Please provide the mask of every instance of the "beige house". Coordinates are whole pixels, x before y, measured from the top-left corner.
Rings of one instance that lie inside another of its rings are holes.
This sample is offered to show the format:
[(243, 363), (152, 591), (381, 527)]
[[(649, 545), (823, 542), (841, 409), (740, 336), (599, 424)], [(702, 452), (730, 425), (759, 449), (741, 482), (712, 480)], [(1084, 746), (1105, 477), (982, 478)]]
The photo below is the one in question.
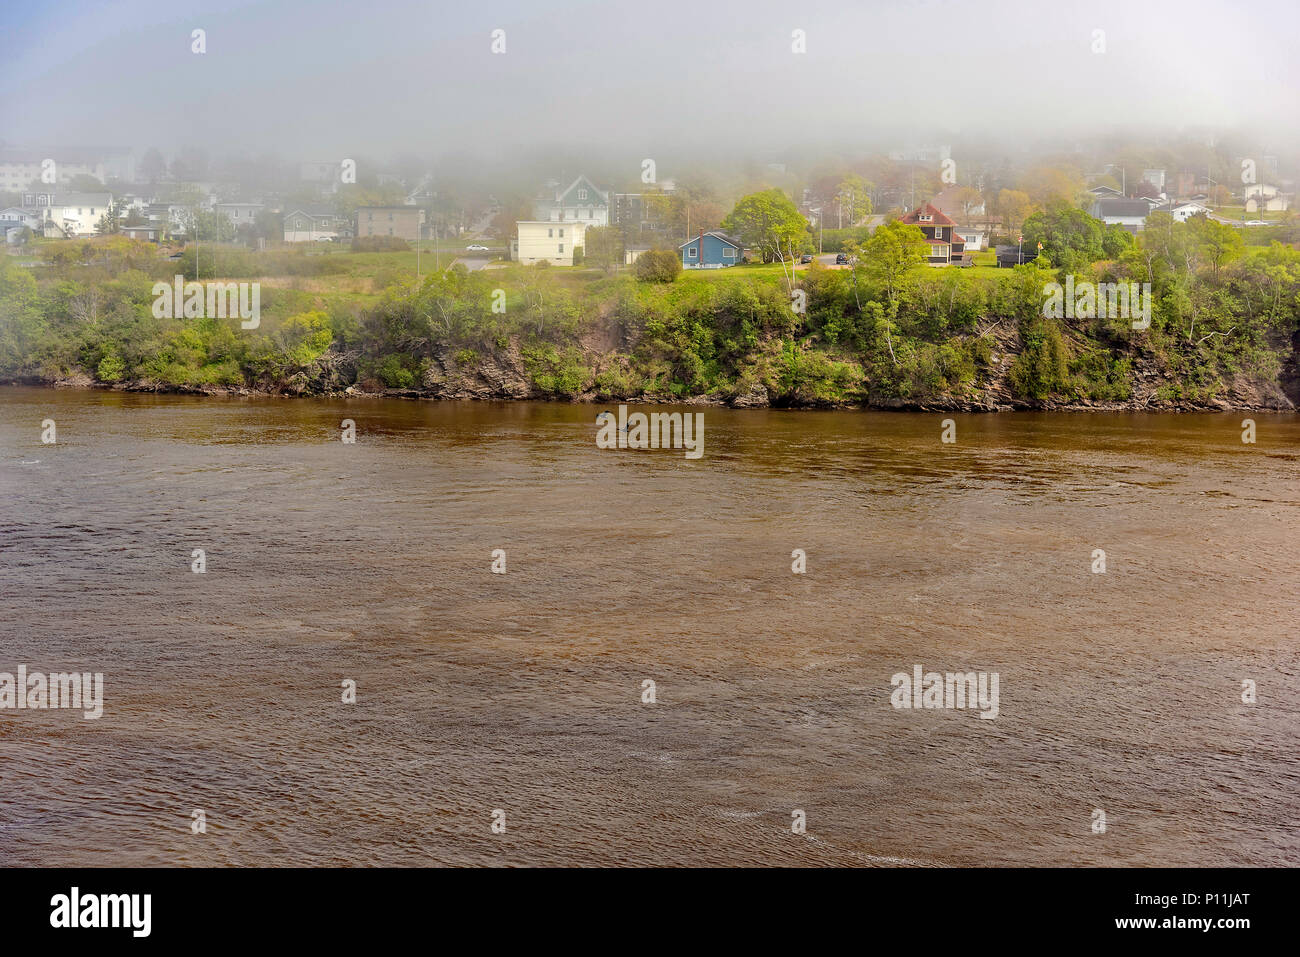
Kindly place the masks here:
[(110, 209), (112, 202), (111, 193), (45, 193), (23, 193), (23, 210), (41, 221), (38, 231), (48, 238), (64, 238), (93, 236), (98, 223)]
[(359, 238), (378, 236), (395, 236), (414, 243), (418, 240), (421, 229), (425, 221), (425, 211), (421, 208), (413, 206), (369, 206), (357, 208), (355, 221), (356, 225), (355, 236)]
[(512, 258), (523, 264), (529, 264), (546, 261), (554, 265), (573, 265), (575, 248), (584, 247), (586, 223), (577, 221), (520, 221), (516, 223), (518, 238), (511, 243)]
[(1289, 198), (1274, 186), (1256, 183), (1247, 185), (1244, 190), (1244, 207), (1246, 212), (1251, 213), (1266, 211), (1285, 211), (1290, 207)]

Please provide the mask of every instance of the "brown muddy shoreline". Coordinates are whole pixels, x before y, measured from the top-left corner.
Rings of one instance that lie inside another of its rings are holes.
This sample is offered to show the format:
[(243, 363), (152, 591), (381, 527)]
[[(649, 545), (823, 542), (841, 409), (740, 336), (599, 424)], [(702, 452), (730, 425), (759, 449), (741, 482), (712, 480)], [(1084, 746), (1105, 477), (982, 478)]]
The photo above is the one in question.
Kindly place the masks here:
[(601, 396), (591, 392), (567, 399), (530, 392), (524, 395), (514, 389), (394, 389), (366, 390), (353, 385), (343, 389), (314, 390), (289, 387), (271, 389), (225, 386), (177, 386), (142, 380), (111, 384), (96, 382), (82, 375), (58, 379), (30, 377), (0, 379), (0, 385), (232, 398), (342, 398), (399, 399), (433, 401), (500, 401), (572, 404), (607, 404), (668, 405), (739, 409), (778, 409), (796, 411), (880, 411), (978, 413), (1005, 413), (1023, 411), (1189, 413), (1220, 412), (1296, 413), (1298, 407), (1279, 390), (1269, 395), (1234, 396), (1205, 403), (1154, 401), (1060, 403), (1056, 402), (1029, 402), (1008, 397), (998, 401), (976, 401), (948, 398), (919, 402), (890, 398), (836, 404), (771, 402), (766, 396), (746, 395), (735, 401), (706, 396), (682, 398), (655, 395)]

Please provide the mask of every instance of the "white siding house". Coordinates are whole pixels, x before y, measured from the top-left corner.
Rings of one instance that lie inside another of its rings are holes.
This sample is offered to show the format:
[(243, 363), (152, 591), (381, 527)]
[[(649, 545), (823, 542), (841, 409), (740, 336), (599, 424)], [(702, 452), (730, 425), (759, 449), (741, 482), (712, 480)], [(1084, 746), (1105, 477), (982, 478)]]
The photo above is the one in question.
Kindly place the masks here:
[(528, 264), (544, 261), (557, 265), (573, 265), (574, 248), (584, 246), (586, 223), (581, 221), (549, 221), (517, 221), (518, 241), (511, 247), (518, 262)]
[(111, 193), (71, 193), (55, 192), (51, 193), (29, 193), (23, 195), (23, 208), (41, 220), (43, 231), (47, 237), (81, 237), (94, 235), (96, 223), (109, 211), (112, 201)]

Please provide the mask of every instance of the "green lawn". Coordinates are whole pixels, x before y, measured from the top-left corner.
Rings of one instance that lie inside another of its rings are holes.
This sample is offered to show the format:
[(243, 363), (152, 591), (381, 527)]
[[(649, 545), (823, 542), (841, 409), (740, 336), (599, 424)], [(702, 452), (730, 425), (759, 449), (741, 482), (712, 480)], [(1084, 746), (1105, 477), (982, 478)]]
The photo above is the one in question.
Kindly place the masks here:
[(1280, 221), (1285, 217), (1286, 213), (1279, 211), (1260, 211), (1252, 213), (1246, 213), (1244, 206), (1222, 206), (1212, 208), (1213, 214), (1225, 219), (1240, 221), (1251, 220)]

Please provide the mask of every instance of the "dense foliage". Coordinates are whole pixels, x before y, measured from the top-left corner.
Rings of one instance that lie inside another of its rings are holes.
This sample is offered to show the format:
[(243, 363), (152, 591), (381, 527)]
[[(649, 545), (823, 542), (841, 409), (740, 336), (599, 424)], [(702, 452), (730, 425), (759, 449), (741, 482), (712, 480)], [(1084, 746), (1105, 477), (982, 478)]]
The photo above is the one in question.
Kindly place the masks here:
[[(1025, 233), (1044, 237), (1044, 257), (1010, 270), (925, 267), (912, 227), (884, 226), (863, 244), (847, 241), (854, 262), (844, 270), (815, 265), (794, 275), (801, 311), (778, 266), (751, 266), (655, 276), (521, 266), (472, 273), (458, 266), (413, 281), (411, 273), (384, 275), (383, 262), (399, 255), (259, 253), (210, 245), (168, 261), (149, 245), (119, 238), (41, 244), (35, 264), (0, 257), (0, 379), (23, 382), (74, 379), (135, 388), (238, 388), (319, 391), (347, 388), (422, 390), (437, 376), (474, 374), (490, 367), (520, 370), (533, 394), (550, 397), (692, 397), (779, 404), (1128, 402), (1144, 381), (1160, 401), (1207, 404), (1244, 382), (1276, 387), (1293, 356), (1300, 312), (1300, 253), (1290, 246), (1244, 247), (1236, 229), (1196, 220), (1183, 224), (1158, 219), (1137, 239), (1120, 238), (1062, 208), (1031, 216)], [(179, 276), (261, 277), (261, 322), (257, 329), (241, 329), (238, 320), (155, 318), (153, 285)], [(1078, 281), (1150, 283), (1151, 328), (1138, 330), (1125, 318), (1051, 318), (1043, 308), (1045, 289), (1068, 274)], [(370, 283), (364, 294), (334, 283), (360, 282)]]

